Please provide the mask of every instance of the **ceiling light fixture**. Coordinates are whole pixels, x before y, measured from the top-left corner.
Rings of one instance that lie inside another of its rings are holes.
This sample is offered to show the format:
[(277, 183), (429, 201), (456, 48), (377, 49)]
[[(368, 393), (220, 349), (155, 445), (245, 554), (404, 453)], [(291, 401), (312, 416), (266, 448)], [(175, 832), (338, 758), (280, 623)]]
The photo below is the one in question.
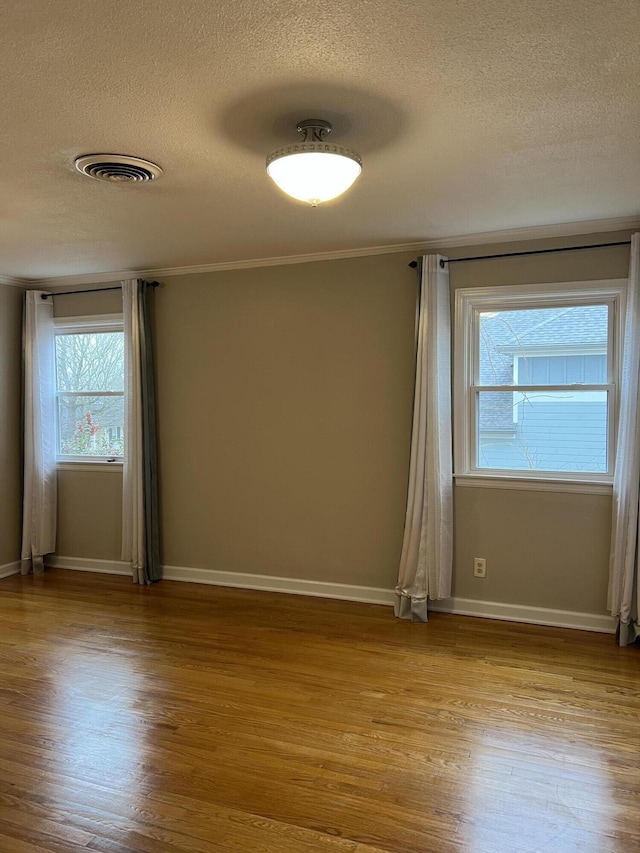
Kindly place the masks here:
[(308, 119), (299, 123), (296, 130), (304, 137), (300, 143), (288, 145), (273, 152), (268, 156), (266, 162), (268, 174), (287, 195), (310, 204), (315, 207), (320, 203), (336, 198), (345, 192), (355, 181), (361, 173), (362, 161), (358, 155), (346, 148), (326, 141), (326, 137), (332, 132), (332, 125), (327, 121), (316, 119)]

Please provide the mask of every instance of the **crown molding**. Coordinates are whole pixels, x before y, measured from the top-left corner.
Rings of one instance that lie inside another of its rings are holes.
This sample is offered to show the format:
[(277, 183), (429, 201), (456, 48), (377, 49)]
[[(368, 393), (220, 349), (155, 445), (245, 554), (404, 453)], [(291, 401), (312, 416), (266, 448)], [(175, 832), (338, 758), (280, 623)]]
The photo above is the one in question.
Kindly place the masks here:
[(632, 231), (640, 229), (640, 216), (590, 220), (567, 223), (517, 228), (500, 231), (483, 232), (427, 241), (427, 249), (435, 248), (450, 249), (460, 247), (470, 247), (482, 245), (524, 241), (528, 241), (577, 236), (589, 236), (594, 234), (621, 231)]
[(610, 219), (592, 220), (552, 225), (536, 226), (428, 239), (417, 242), (391, 244), (316, 253), (213, 263), (209, 264), (166, 268), (110, 271), (27, 280), (12, 279), (11, 283), (24, 288), (43, 287), (52, 290), (77, 286), (107, 284), (134, 277), (159, 278), (205, 273), (353, 258), (396, 253), (414, 253), (421, 254), (436, 250), (440, 251), (464, 247), (587, 235), (618, 231), (631, 231), (640, 228), (640, 216)]
[(24, 289), (29, 289), (33, 286), (33, 282), (25, 279), (13, 278), (14, 277), (0, 275), (0, 285), (3, 285), (21, 288)]
[(162, 278), (192, 274), (228, 271), (243, 269), (295, 264), (406, 252), (424, 252), (428, 247), (428, 242), (397, 244), (299, 255), (252, 259), (168, 268), (133, 270), (121, 270), (108, 272), (83, 274), (30, 280), (31, 286), (43, 286), (54, 291), (58, 288), (80, 286), (88, 284), (109, 284), (133, 277), (154, 278)]

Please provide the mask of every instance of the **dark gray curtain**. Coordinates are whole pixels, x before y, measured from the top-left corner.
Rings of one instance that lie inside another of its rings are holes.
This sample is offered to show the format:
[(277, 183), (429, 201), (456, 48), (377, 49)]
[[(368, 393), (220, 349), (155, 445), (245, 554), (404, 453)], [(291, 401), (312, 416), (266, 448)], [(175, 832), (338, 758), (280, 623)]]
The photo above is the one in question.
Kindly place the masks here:
[(153, 348), (151, 324), (150, 301), (153, 297), (154, 289), (142, 280), (138, 280), (138, 297), (140, 327), (139, 331), (142, 401), (142, 430), (143, 484), (146, 558), (144, 583), (151, 583), (160, 580), (162, 575), (159, 552), (158, 468), (157, 461), (157, 439), (155, 393)]
[(122, 560), (131, 563), (133, 582), (148, 584), (162, 579), (159, 552), (158, 471), (152, 336), (150, 304), (153, 290), (142, 280), (132, 279), (122, 282), (125, 343), (125, 453), (123, 477)]

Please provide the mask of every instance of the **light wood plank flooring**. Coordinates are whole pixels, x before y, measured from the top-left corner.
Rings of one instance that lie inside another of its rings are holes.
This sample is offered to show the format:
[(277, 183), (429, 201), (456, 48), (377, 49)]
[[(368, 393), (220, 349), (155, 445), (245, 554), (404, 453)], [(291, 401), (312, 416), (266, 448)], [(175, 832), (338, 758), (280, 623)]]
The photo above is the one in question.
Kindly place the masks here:
[(619, 650), (611, 636), (434, 614), (428, 626), (396, 621), (387, 607), (166, 582), (144, 589), (124, 578), (50, 570), (45, 576), (1, 580), (0, 852), (17, 853), (101, 851), (105, 853), (383, 853), (625, 853), (640, 850), (640, 649)]

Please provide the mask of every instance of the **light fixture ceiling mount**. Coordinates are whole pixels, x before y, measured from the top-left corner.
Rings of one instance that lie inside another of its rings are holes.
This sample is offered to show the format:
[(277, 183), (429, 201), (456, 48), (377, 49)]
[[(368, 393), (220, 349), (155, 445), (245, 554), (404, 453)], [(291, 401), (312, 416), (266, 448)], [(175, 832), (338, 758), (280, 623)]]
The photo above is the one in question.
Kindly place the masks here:
[(332, 126), (330, 122), (318, 119), (308, 119), (298, 123), (296, 127), (297, 132), (301, 134), (304, 142), (311, 141), (316, 141), (320, 142), (324, 141), (325, 136), (328, 136), (332, 131)]
[(319, 119), (307, 119), (298, 123), (296, 128), (302, 137), (302, 141), (296, 144), (288, 145), (273, 152), (266, 158), (267, 172), (277, 185), (288, 195), (316, 207), (319, 203), (333, 199), (345, 192), (355, 181), (361, 172), (362, 162), (359, 156), (349, 149), (334, 143), (327, 142), (326, 138), (332, 131), (332, 125), (327, 121)]

